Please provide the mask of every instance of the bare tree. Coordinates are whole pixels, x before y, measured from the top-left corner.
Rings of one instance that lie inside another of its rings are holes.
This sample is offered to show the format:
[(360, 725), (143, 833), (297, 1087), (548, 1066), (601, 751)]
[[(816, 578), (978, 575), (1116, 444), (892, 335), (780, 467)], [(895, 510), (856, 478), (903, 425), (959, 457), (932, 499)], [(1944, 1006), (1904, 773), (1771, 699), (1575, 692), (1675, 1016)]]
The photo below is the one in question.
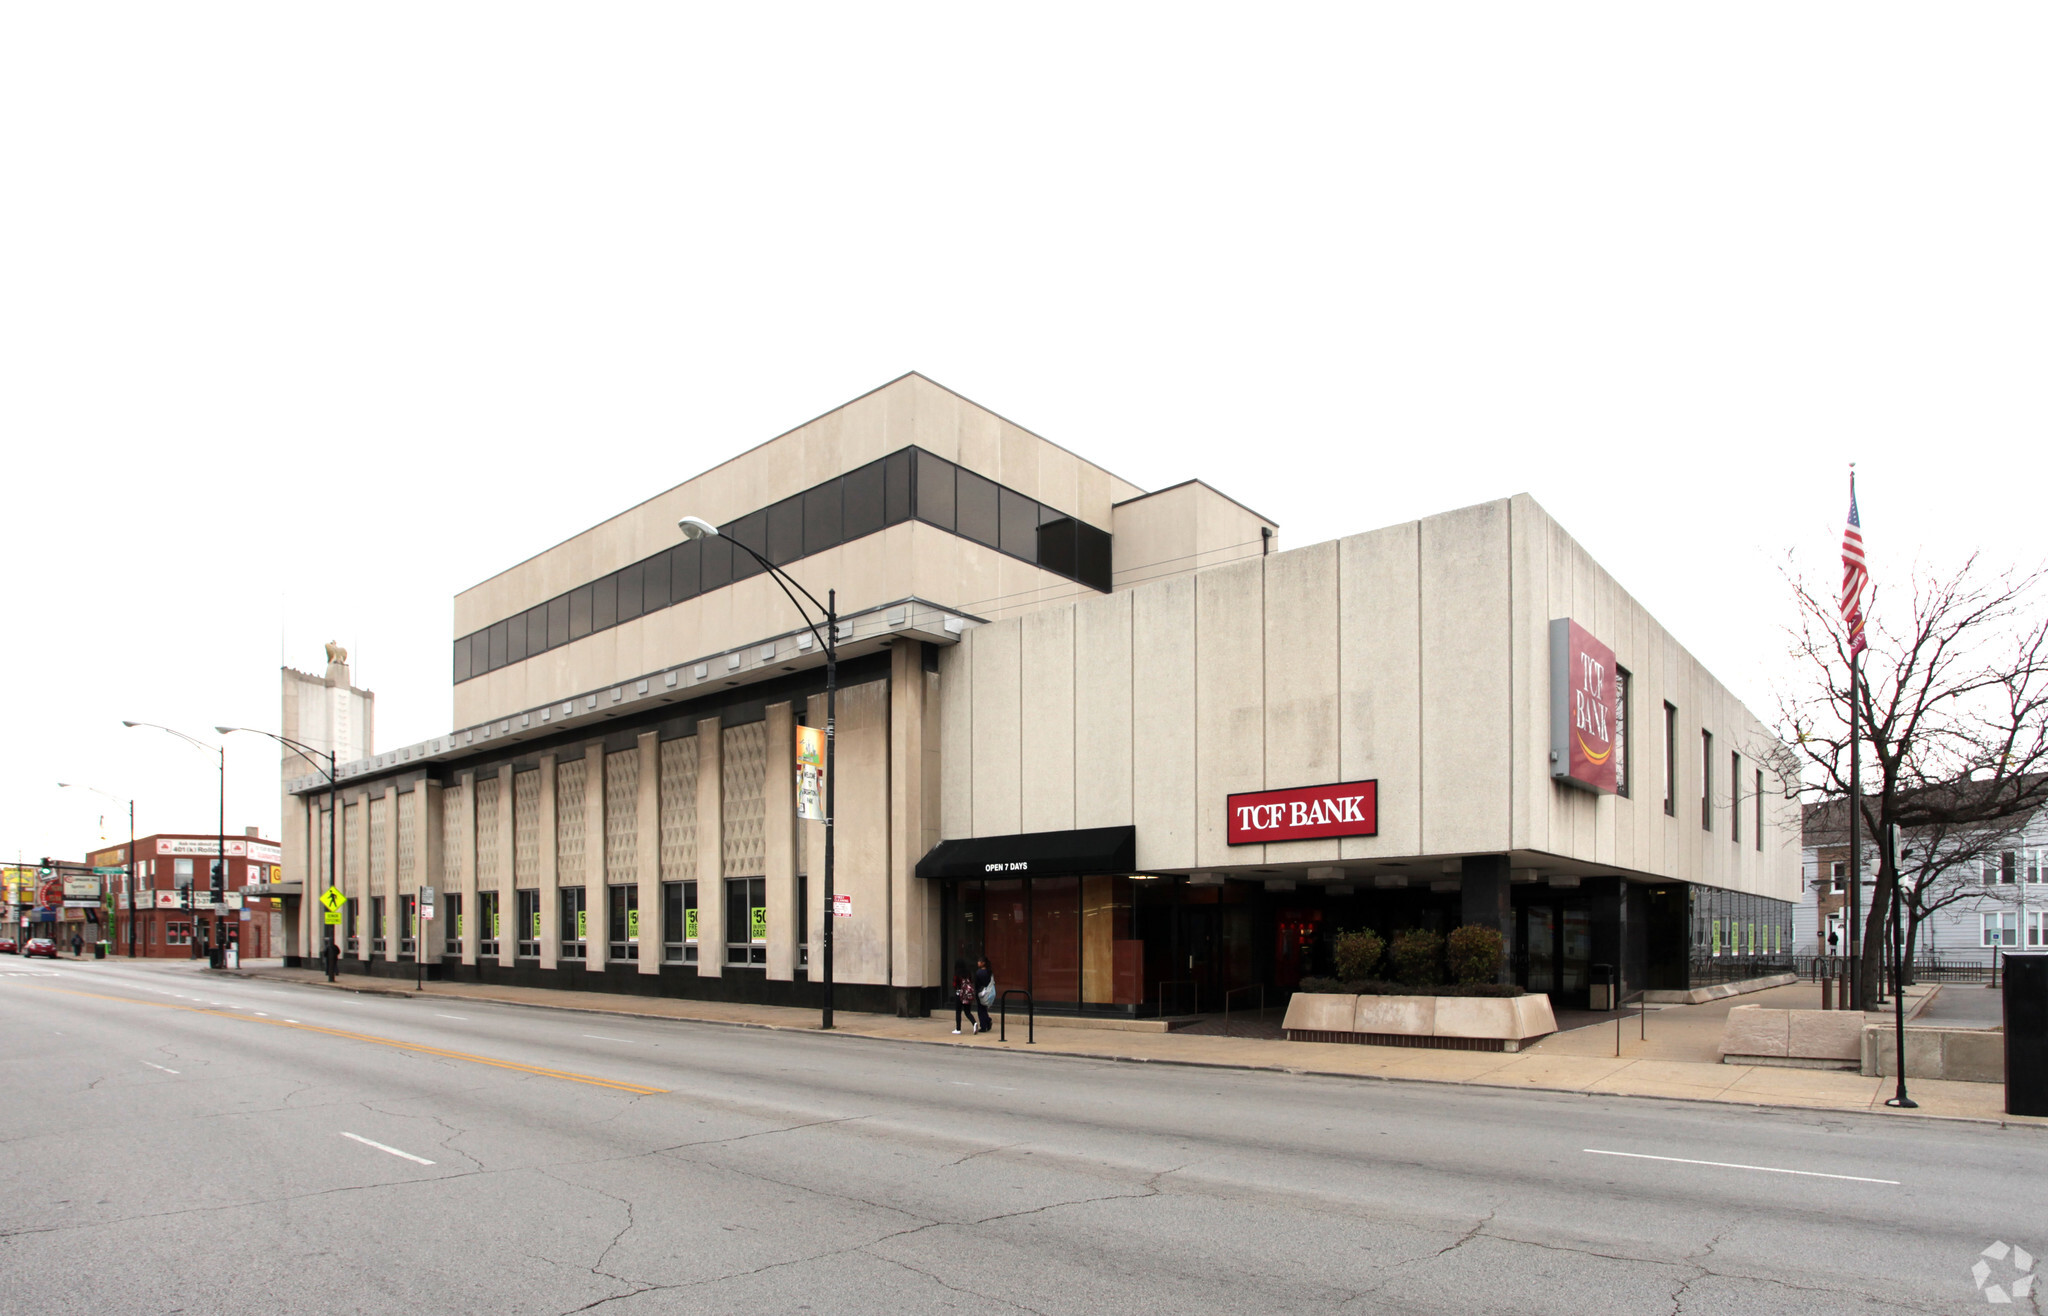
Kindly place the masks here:
[[(1805, 675), (1778, 696), (1779, 732), (1804, 769), (1797, 778), (1822, 802), (1847, 800), (1851, 790), (1851, 730), (1862, 742), (1860, 817), (1871, 845), (1895, 827), (1901, 837), (1940, 834), (1952, 839), (2004, 833), (2048, 799), (2048, 621), (2041, 608), (2042, 570), (1989, 572), (1973, 556), (1947, 575), (1915, 567), (1904, 600), (1875, 585), (1868, 596), (1862, 698), (1852, 702), (1848, 640), (1832, 591), (1815, 588), (1789, 568), (1786, 573), (1799, 613), (1791, 648)], [(1891, 853), (1878, 844), (1878, 872), (1861, 939), (1861, 1006), (1873, 1006), (1884, 949), (1881, 930), (1899, 878)]]

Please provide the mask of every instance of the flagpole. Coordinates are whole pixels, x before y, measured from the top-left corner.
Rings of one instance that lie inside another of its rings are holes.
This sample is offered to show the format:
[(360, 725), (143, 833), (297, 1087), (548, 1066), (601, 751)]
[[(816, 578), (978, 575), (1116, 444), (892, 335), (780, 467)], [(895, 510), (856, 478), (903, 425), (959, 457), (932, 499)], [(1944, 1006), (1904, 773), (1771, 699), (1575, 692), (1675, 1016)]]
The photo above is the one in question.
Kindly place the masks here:
[[(1861, 692), (1858, 633), (1861, 620), (1859, 581), (1851, 614), (1845, 619), (1848, 632), (1848, 657), (1851, 679), (1849, 721), (1851, 758), (1848, 796), (1849, 812), (1849, 897), (1848, 942), (1850, 995), (1856, 1009), (1866, 1009), (1863, 993), (1861, 950), (1862, 915), (1861, 906), (1860, 728)], [(1861, 532), (1856, 507), (1854, 462), (1850, 463), (1851, 525)]]

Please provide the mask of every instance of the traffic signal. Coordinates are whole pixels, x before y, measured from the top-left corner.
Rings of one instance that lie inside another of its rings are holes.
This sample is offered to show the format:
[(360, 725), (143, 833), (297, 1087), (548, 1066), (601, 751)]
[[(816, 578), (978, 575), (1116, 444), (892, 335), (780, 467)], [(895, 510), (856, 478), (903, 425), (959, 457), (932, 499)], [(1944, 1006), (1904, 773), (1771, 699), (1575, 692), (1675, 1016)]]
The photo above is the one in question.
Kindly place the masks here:
[(179, 889), (179, 908), (190, 911), (193, 907), (192, 890), (189, 885)]
[(216, 858), (210, 862), (209, 887), (213, 904), (217, 906), (222, 903), (225, 879), (224, 860)]

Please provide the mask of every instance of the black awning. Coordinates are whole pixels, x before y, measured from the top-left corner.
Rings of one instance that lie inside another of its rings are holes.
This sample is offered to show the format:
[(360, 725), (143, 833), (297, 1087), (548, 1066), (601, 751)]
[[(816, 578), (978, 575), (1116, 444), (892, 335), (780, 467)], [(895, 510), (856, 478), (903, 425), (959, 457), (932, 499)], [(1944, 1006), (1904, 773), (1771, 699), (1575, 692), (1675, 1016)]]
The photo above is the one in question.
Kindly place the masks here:
[(1135, 827), (1123, 826), (941, 841), (917, 863), (916, 876), (943, 880), (1011, 876), (1057, 876), (1132, 873), (1135, 863)]

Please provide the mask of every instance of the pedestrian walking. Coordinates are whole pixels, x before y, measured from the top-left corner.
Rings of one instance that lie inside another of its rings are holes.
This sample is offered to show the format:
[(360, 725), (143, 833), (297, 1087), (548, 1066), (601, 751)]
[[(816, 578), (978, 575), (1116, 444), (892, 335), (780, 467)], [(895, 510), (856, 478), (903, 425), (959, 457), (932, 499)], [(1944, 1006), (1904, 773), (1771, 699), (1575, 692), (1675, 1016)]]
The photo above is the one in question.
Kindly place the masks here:
[(977, 960), (977, 966), (972, 978), (975, 997), (974, 1002), (978, 1018), (976, 1031), (985, 1032), (991, 1029), (992, 1023), (989, 1011), (997, 998), (997, 993), (994, 974), (986, 957)]
[(979, 1032), (979, 1026), (974, 1017), (975, 988), (964, 961), (956, 961), (953, 976), (953, 996), (955, 1008), (955, 1026), (952, 1033), (959, 1036), (964, 1015), (970, 1032)]
[(83, 941), (82, 936), (74, 931), (71, 942), (74, 958), (82, 957)]

